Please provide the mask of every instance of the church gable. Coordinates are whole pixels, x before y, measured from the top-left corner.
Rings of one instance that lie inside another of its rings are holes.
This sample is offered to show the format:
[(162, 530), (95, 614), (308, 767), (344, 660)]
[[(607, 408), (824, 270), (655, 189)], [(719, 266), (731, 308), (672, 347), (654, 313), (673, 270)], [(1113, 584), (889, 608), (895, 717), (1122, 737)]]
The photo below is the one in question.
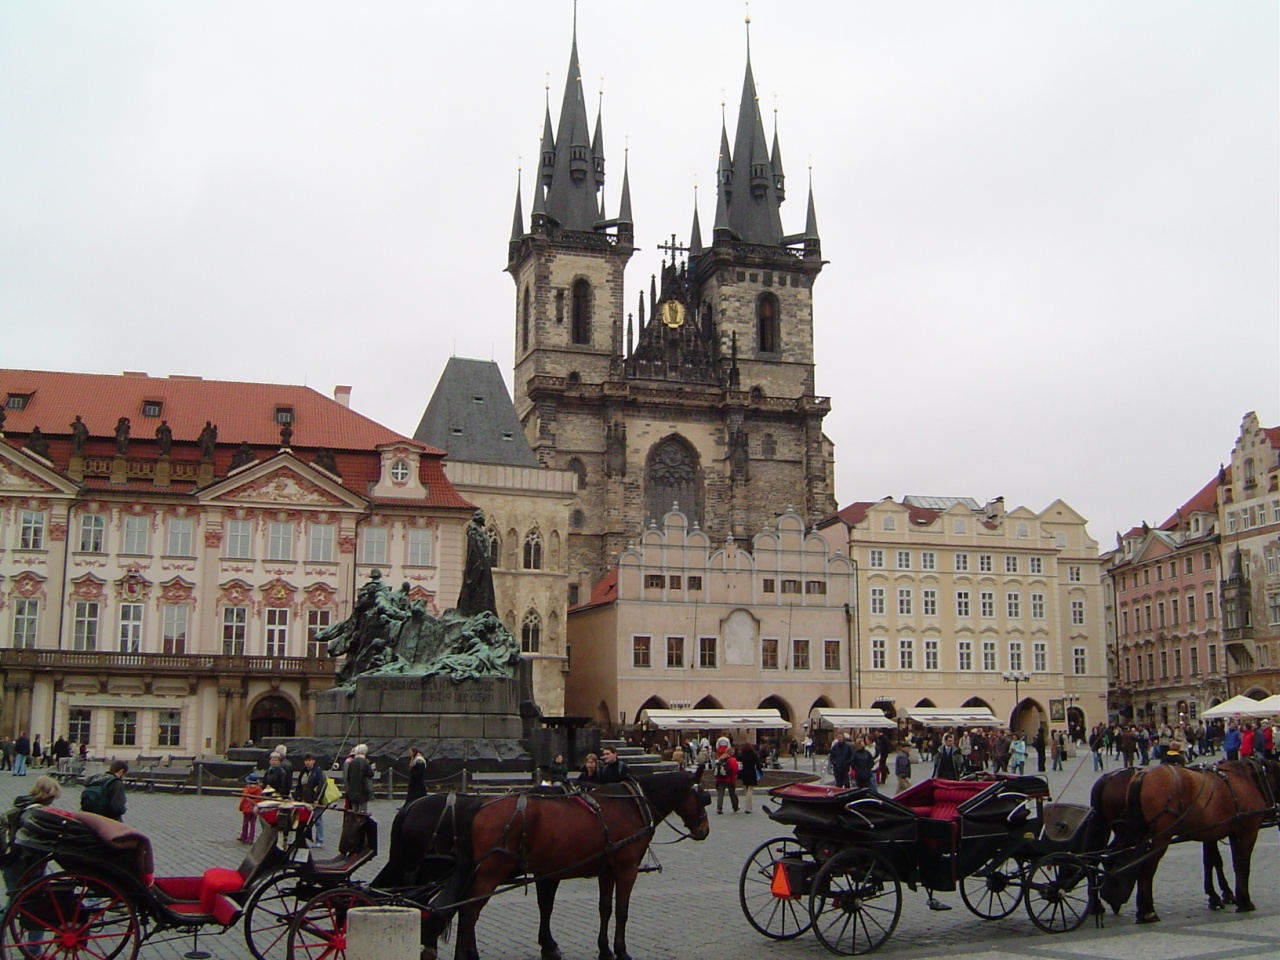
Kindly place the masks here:
[(38, 462), (15, 452), (0, 443), (0, 494), (27, 493), (74, 492), (72, 486)]
[(207, 492), (208, 499), (234, 503), (287, 504), (293, 506), (321, 507), (362, 506), (359, 502), (338, 493), (336, 486), (317, 477), (309, 478), (288, 464), (264, 471), (251, 478), (234, 477)]

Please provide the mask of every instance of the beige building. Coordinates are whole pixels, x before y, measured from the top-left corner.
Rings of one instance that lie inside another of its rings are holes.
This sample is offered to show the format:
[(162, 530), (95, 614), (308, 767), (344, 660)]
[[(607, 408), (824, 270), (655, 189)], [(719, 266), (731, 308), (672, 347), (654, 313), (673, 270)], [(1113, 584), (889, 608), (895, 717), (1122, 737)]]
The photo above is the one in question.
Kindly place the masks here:
[(376, 568), (437, 612), (454, 605), (460, 586), (466, 527), (474, 508), (451, 486), (442, 469), (443, 452), (395, 433), (348, 409), (349, 388), (338, 388), (335, 400), (301, 386), (3, 369), (0, 381), (6, 416), (0, 440), (0, 673), (4, 681), (3, 731), (41, 733), (46, 744), (65, 733), (100, 756), (220, 754), (234, 741), (312, 733), (315, 692), (332, 687), (334, 666), (314, 634), (347, 616), (355, 591)]
[(1008, 512), (1000, 500), (983, 505), (966, 498), (909, 498), (854, 503), (817, 527), (832, 546), (846, 552), (856, 563), (859, 599), (854, 644), (859, 707), (881, 707), (891, 716), (904, 707), (986, 707), (1013, 728), (1032, 731), (1042, 723), (1055, 728), (1068, 720), (1077, 733), (1107, 719), (1107, 668), (1100, 560), (1096, 542), (1087, 536), (1085, 520), (1060, 499), (1038, 513), (1023, 507)]
[(681, 513), (673, 510), (647, 529), (585, 602), (569, 610), (571, 669), (566, 685), (566, 711), (593, 718), (604, 729), (632, 728), (642, 710), (674, 708), (776, 708), (791, 725), (790, 734), (800, 738), (812, 707), (849, 706), (855, 695), (850, 649), (853, 635), (854, 565), (820, 537), (807, 532), (802, 517), (788, 509), (771, 528), (756, 534), (748, 545), (729, 540), (715, 542)]
[(1263, 697), (1280, 692), (1280, 427), (1264, 428), (1255, 413), (1246, 414), (1231, 455), (1230, 470), (1220, 475), (1218, 507), (1221, 548), (1222, 631), (1228, 658), (1228, 694)]

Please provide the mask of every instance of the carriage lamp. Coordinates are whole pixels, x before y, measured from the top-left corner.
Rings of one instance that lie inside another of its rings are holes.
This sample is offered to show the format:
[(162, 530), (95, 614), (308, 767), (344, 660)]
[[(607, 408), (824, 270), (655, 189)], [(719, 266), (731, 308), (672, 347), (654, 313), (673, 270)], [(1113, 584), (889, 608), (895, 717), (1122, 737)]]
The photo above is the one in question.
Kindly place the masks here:
[(1015, 698), (1014, 715), (1015, 717), (1021, 703), (1020, 692), (1020, 683), (1030, 681), (1031, 679), (1031, 674), (1021, 671), (1005, 671), (1002, 675), (1002, 679), (1006, 682), (1012, 682), (1015, 686)]

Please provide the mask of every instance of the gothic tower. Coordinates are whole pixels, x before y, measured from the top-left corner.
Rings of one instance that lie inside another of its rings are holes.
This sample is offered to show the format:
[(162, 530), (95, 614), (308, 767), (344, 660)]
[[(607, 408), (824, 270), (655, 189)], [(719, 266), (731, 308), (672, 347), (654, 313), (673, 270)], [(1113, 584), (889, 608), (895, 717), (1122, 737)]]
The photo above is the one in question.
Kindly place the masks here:
[(570, 514), (568, 569), (588, 589), (612, 564), (618, 553), (675, 505), (714, 538), (749, 537), (790, 506), (812, 520), (834, 512), (833, 448), (821, 429), (830, 401), (815, 395), (812, 285), (823, 267), (811, 189), (804, 231), (784, 235), (780, 208), (785, 200), (785, 179), (776, 128), (770, 148), (760, 116), (749, 50), (733, 148), (722, 123), (717, 171), (717, 202), (710, 246), (704, 246), (696, 206), (688, 244), (665, 243), (661, 274), (636, 295), (636, 313), (624, 315), (624, 270), (634, 250), (629, 181), (625, 167), (617, 218), (606, 219), (603, 192), (605, 163), (601, 116), (590, 137), (575, 33), (558, 124), (553, 133), (549, 102), (529, 222), (524, 221), (519, 186), (507, 268), (516, 285), (514, 393), (517, 413), (540, 463), (577, 472), (580, 487)]

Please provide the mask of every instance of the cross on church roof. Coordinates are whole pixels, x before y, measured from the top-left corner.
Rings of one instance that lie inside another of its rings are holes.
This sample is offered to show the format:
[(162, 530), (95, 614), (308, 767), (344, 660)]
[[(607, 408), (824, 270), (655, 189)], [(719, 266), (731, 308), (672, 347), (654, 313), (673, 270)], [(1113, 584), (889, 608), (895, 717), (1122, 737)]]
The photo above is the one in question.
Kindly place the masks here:
[(671, 254), (671, 262), (675, 263), (675, 255), (678, 253), (688, 253), (689, 251), (687, 247), (678, 244), (676, 240), (676, 236), (673, 232), (669, 242), (657, 245), (657, 249), (665, 252)]

